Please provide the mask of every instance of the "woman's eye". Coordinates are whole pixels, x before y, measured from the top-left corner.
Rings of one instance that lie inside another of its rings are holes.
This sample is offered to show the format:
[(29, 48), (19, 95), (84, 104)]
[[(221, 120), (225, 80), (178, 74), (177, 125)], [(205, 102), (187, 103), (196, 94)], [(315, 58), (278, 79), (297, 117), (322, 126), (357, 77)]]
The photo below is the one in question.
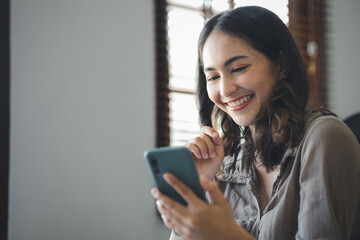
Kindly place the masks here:
[(218, 76), (209, 76), (207, 79), (207, 81), (212, 81), (217, 79), (218, 78), (220, 77)]
[(234, 73), (235, 72), (240, 72), (246, 69), (249, 65), (245, 65), (247, 66), (243, 66), (235, 68), (231, 71)]

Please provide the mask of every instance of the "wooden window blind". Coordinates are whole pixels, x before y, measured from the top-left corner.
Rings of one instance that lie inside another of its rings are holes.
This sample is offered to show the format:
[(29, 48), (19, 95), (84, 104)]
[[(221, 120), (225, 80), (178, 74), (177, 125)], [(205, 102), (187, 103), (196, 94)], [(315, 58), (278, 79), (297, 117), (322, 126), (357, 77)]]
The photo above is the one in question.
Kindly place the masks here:
[(169, 78), (168, 55), (167, 26), (167, 0), (155, 0), (155, 28), (156, 60), (156, 89), (156, 146), (168, 146), (170, 142), (169, 112)]

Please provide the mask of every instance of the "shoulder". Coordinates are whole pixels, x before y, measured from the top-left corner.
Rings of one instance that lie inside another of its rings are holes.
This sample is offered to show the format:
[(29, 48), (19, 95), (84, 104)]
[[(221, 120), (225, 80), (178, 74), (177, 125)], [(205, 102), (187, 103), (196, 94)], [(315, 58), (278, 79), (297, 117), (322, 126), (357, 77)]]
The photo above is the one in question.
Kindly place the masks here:
[(338, 117), (334, 116), (324, 115), (326, 116), (320, 116), (314, 119), (307, 123), (307, 125), (304, 136), (303, 141), (309, 144), (317, 144), (315, 145), (324, 144), (339, 144), (343, 145), (343, 143), (347, 143), (358, 147), (358, 143), (356, 138), (352, 132)]
[(330, 167), (338, 168), (340, 164), (344, 164), (348, 167), (352, 166), (356, 169), (360, 170), (360, 146), (355, 136), (352, 132), (338, 117), (325, 115), (327, 116), (320, 116), (307, 123), (307, 125), (303, 139), (299, 146), (299, 152), (301, 157), (302, 167), (304, 167), (309, 164), (311, 165), (315, 164), (319, 167), (324, 164)]
[(299, 185), (300, 206), (298, 216), (298, 230), (297, 235), (303, 239), (316, 238), (318, 239), (333, 235), (338, 239), (349, 239), (351, 230), (358, 222), (357, 218), (359, 211), (359, 201), (360, 197), (358, 189), (360, 182), (360, 146), (356, 138), (349, 128), (338, 117), (327, 115), (321, 115), (307, 122), (306, 129), (303, 139), (299, 146), (294, 166), (294, 175), (298, 181)]

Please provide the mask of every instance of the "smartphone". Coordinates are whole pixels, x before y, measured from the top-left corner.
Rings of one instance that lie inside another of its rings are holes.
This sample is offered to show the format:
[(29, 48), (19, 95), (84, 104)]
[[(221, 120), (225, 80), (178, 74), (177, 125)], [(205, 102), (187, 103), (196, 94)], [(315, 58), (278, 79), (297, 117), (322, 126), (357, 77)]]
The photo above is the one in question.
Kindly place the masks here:
[(193, 159), (189, 150), (185, 147), (160, 147), (145, 152), (144, 155), (152, 174), (154, 182), (157, 188), (164, 194), (176, 201), (186, 206), (187, 202), (163, 179), (163, 173), (170, 173), (174, 175), (181, 181), (189, 187), (198, 197), (206, 202), (205, 193), (201, 186), (200, 187), (199, 178)]

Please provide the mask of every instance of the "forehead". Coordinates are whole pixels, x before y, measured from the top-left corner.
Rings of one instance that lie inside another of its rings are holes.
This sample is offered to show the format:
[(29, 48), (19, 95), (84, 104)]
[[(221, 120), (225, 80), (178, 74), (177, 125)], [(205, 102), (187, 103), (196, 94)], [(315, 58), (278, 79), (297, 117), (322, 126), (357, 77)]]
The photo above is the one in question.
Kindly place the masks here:
[(208, 38), (205, 42), (202, 53), (202, 61), (205, 66), (210, 64), (214, 64), (219, 61), (226, 61), (230, 57), (236, 56), (238, 55), (245, 56), (249, 58), (256, 58), (258, 54), (261, 54), (254, 49), (243, 39), (239, 37), (229, 34), (215, 30), (210, 34)]

